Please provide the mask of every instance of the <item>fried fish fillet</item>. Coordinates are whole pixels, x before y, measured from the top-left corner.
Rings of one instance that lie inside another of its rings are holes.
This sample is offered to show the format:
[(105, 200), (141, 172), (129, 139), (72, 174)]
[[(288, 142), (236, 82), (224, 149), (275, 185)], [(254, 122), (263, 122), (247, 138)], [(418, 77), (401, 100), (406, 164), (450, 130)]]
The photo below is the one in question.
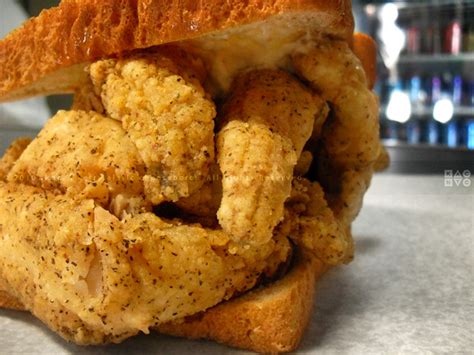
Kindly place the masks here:
[(105, 115), (105, 109), (103, 106), (102, 101), (99, 95), (95, 91), (94, 86), (90, 77), (83, 85), (76, 89), (73, 96), (73, 102), (71, 110), (78, 111), (94, 111), (101, 114)]
[(181, 198), (175, 204), (186, 213), (201, 217), (216, 219), (217, 212), (221, 203), (222, 195), (222, 176), (218, 164), (212, 164), (210, 171), (205, 183), (199, 190), (188, 197)]
[(32, 138), (19, 138), (14, 141), (8, 148), (3, 156), (0, 160), (0, 180), (6, 180), (7, 175), (26, 148), (31, 142)]
[(297, 176), (303, 176), (307, 174), (310, 168), (313, 161), (313, 154), (308, 150), (304, 150), (300, 156), (294, 169), (294, 174)]
[(321, 135), (321, 148), (318, 152), (318, 177), (327, 194), (330, 206), (335, 212), (338, 219), (348, 226), (359, 212), (364, 194), (369, 185), (374, 165), (380, 154), (381, 148), (379, 137), (378, 102), (374, 94), (370, 91), (368, 82), (362, 65), (345, 41), (332, 41), (319, 44), (311, 53), (296, 55), (293, 60), (294, 67), (299, 75), (309, 82), (313, 88), (332, 104), (333, 111), (330, 118), (324, 126)]
[[(324, 177), (324, 181), (329, 181), (325, 184), (330, 192), (327, 195), (329, 205), (338, 219), (347, 225), (349, 225), (357, 216), (362, 206), (363, 200), (363, 196), (369, 187), (373, 172), (373, 168), (366, 168), (368, 169), (350, 170), (345, 170), (341, 172), (330, 172)], [(332, 180), (337, 176), (337, 181)]]
[(144, 178), (144, 189), (147, 197), (154, 205), (164, 201), (176, 201), (180, 198), (189, 196), (203, 185), (214, 157), (214, 118), (216, 114), (214, 103), (206, 94), (199, 81), (204, 81), (205, 71), (202, 62), (183, 50), (165, 46), (148, 53), (143, 53), (123, 59), (108, 59), (93, 63), (89, 69), (95, 92), (101, 99), (107, 115), (120, 122), (135, 145), (146, 167), (146, 174)]
[(20, 157), (13, 165), (7, 177), (8, 181), (35, 186), (58, 193), (64, 193), (75, 198), (93, 199), (106, 208), (111, 208), (118, 216), (124, 211), (139, 211), (143, 209), (149, 210), (150, 205), (143, 197), (143, 178), (146, 168), (138, 152), (136, 147), (118, 122), (94, 112), (74, 111), (59, 111), (54, 117), (50, 119), (40, 133), (28, 146)]
[(378, 104), (376, 96), (369, 90), (364, 70), (361, 64), (346, 42), (340, 41), (332, 41), (319, 44), (313, 51), (307, 54), (294, 56), (294, 64), (297, 72), (305, 79), (327, 100), (332, 103), (333, 111), (333, 118), (324, 128), (322, 135), (323, 143), (334, 166), (356, 168), (367, 166), (376, 160), (380, 152), (379, 135)]
[(293, 178), (291, 194), (285, 204), (285, 216), (283, 221), (277, 228), (281, 234), (291, 236), (292, 240), (301, 247), (311, 252), (326, 264), (333, 265), (339, 264), (352, 260), (353, 244), (351, 236), (344, 223), (337, 218), (329, 206), (325, 198), (324, 192), (319, 183), (310, 181), (304, 178)]
[(246, 73), (237, 78), (233, 86), (231, 95), (223, 109), (222, 125), (217, 138), (217, 146), (218, 162), (223, 176), (222, 185), (222, 200), (217, 215), (221, 226), (235, 241), (258, 244), (267, 242), (271, 239), (273, 230), (283, 217), (283, 205), (291, 190), (291, 182), (294, 168), (305, 144), (311, 135), (315, 117), (325, 103), (295, 78), (285, 72), (277, 70), (259, 70)]
[(258, 248), (244, 248), (232, 242), (223, 231), (205, 229), (198, 225), (188, 225), (175, 221), (165, 221), (150, 213), (129, 215), (121, 221), (90, 199), (78, 200), (20, 184), (0, 182), (0, 224), (2, 231), (0, 242), (0, 276), (7, 291), (33, 313), (65, 338), (83, 344), (118, 342), (141, 331), (147, 332), (150, 327), (204, 310), (236, 294), (252, 288), (262, 275), (272, 275), (280, 264), (287, 259), (291, 249), (287, 238), (279, 236)]

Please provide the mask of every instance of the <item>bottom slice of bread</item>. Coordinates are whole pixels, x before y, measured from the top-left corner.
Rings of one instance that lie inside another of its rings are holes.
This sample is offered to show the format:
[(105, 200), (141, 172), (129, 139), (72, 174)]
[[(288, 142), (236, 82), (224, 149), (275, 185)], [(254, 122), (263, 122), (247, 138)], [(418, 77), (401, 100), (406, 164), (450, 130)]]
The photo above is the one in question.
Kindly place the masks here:
[[(302, 254), (297, 254), (295, 263), (287, 274), (279, 280), (249, 292), (232, 300), (220, 304), (208, 310), (181, 320), (159, 326), (156, 330), (165, 334), (196, 339), (209, 339), (235, 347), (261, 352), (285, 352), (293, 350), (298, 346), (311, 316), (313, 304), (316, 280), (326, 271), (327, 267), (315, 258)], [(23, 305), (10, 295), (0, 279), (0, 307), (20, 310), (24, 310)]]

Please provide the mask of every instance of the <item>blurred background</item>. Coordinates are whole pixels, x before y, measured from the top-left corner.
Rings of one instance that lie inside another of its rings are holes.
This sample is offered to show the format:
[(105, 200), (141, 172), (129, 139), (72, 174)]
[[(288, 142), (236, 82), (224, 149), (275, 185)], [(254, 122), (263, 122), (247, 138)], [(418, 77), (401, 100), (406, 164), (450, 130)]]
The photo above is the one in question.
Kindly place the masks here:
[[(474, 0), (392, 1), (371, 1), (353, 0), (353, 5), (357, 31), (364, 32), (376, 39), (378, 46), (378, 56), (377, 61), (378, 79), (375, 90), (380, 99), (380, 135), (389, 152), (392, 162), (389, 172), (404, 173), (443, 173), (446, 169), (474, 171)], [(7, 4), (13, 4), (24, 11), (24, 16), (35, 16), (44, 8), (57, 5), (60, 0), (1, 0)], [(7, 141), (5, 137), (7, 127), (15, 135), (18, 128), (29, 130), (32, 135), (44, 123), (45, 117), (38, 118), (36, 127), (26, 127), (20, 122), (13, 125), (4, 108), (0, 113), (6, 117), (7, 124), (0, 122), (1, 150)], [(45, 106), (51, 113), (70, 106), (72, 99), (68, 96), (46, 98)], [(0, 17), (4, 33), (8, 16), (5, 8)], [(41, 110), (35, 109), (35, 115), (40, 116)]]
[(356, 30), (370, 34), (378, 43), (378, 56), (377, 60), (378, 78), (375, 90), (380, 99), (380, 112), (381, 136), (390, 153), (392, 160), (391, 171), (404, 172), (442, 172), (446, 169), (464, 169), (472, 167), (474, 159), (474, 1), (452, 0), (430, 1), (354, 1)]

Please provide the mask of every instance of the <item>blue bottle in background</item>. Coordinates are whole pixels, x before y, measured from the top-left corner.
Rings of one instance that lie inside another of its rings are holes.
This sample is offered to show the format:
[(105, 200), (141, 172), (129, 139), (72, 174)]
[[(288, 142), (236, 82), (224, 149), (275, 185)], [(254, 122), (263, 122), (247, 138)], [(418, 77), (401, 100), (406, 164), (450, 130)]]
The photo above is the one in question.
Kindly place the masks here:
[(463, 83), (462, 77), (460, 75), (456, 75), (453, 77), (452, 84), (452, 96), (453, 104), (456, 108), (457, 107), (462, 105)]
[(434, 120), (435, 119), (430, 119), (427, 125), (426, 140), (427, 143), (433, 145), (437, 145), (439, 142), (439, 123)]
[[(459, 135), (460, 128), (455, 116), (450, 121), (442, 125), (442, 143), (450, 148), (454, 148), (461, 144), (460, 133)], [(451, 94), (451, 99), (455, 110), (462, 105), (463, 93), (463, 81), (461, 75), (456, 75), (452, 77), (449, 83), (449, 87)]]
[(468, 102), (468, 106), (473, 107), (474, 107), (474, 80), (471, 80), (469, 84), (469, 89)]
[(458, 125), (456, 121), (452, 121), (443, 125), (443, 144), (444, 144), (451, 148), (454, 148), (458, 146), (460, 142), (460, 138), (458, 134)]
[[(386, 116), (386, 138), (393, 140), (401, 140), (402, 136), (401, 128), (401, 124), (398, 122), (390, 119)], [(403, 84), (402, 80), (398, 79), (388, 84), (388, 92), (387, 99), (389, 101), (393, 92), (398, 91), (403, 91)]]
[(407, 143), (412, 144), (419, 144), (421, 141), (421, 130), (420, 123), (418, 120), (411, 118), (406, 124), (406, 131)]
[(442, 82), (440, 77), (436, 75), (432, 77), (431, 84), (430, 99), (431, 105), (434, 105), (437, 101), (441, 99), (442, 95)]
[[(425, 137), (425, 142), (432, 145), (437, 145), (440, 141), (439, 123), (431, 116), (426, 126), (426, 130), (424, 135)], [(442, 82), (440, 76), (434, 75), (431, 80), (430, 101), (431, 105), (434, 105), (437, 101), (441, 99), (442, 95)]]
[(411, 101), (413, 105), (418, 105), (420, 102), (420, 93), (422, 89), (422, 82), (420, 76), (416, 75), (415, 75), (410, 78), (409, 85), (409, 89), (410, 101)]
[(468, 119), (465, 124), (465, 144), (468, 149), (474, 150), (474, 118), (470, 119)]

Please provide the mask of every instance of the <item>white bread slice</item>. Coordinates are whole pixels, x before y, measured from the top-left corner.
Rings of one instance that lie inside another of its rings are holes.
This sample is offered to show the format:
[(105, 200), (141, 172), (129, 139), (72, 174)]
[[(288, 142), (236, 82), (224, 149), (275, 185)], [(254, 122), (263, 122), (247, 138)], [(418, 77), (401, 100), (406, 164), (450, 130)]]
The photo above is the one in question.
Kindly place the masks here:
[(39, 16), (28, 21), (0, 42), (0, 102), (10, 101), (32, 96), (72, 92), (84, 82), (83, 68), (88, 63), (97, 59), (136, 49), (195, 38), (211, 33), (230, 34), (243, 25), (269, 21), (269, 28), (280, 28), (284, 25), (288, 32), (309, 31), (352, 41), (353, 21), (350, 0), (247, 0), (168, 1), (162, 0), (63, 0), (59, 6), (42, 12)]

